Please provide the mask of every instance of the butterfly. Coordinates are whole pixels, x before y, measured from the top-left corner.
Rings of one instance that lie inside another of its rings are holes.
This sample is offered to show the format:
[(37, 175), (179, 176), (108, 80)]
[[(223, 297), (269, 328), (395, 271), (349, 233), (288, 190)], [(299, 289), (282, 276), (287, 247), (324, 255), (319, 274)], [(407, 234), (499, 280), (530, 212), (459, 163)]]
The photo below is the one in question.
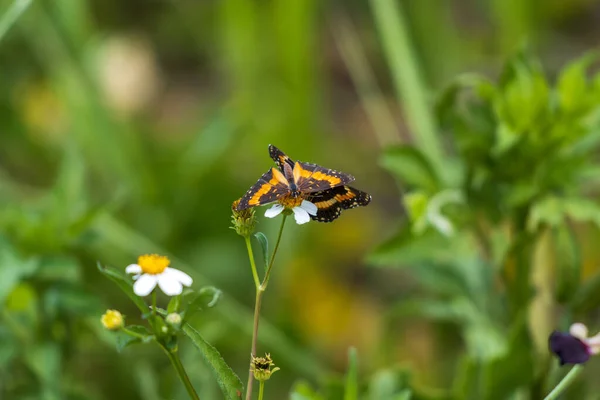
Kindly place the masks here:
[(338, 218), (343, 210), (368, 205), (371, 200), (371, 195), (346, 185), (354, 180), (354, 176), (313, 164), (291, 160), (286, 154), (273, 145), (269, 145), (269, 154), (279, 168), (272, 168), (264, 174), (248, 191), (242, 198), (237, 208), (240, 210), (277, 201), (290, 208), (299, 204), (304, 200), (313, 203), (317, 209), (315, 215), (310, 215), (311, 219), (322, 222), (330, 222)]

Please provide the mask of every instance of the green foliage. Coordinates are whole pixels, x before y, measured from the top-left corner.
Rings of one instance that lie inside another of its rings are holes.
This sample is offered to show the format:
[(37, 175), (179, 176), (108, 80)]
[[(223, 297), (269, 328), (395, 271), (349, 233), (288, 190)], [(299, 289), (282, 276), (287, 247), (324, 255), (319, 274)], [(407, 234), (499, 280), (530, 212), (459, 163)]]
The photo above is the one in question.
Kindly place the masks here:
[(185, 310), (181, 314), (184, 320), (184, 321), (188, 320), (197, 312), (206, 309), (214, 307), (217, 303), (222, 295), (222, 291), (214, 287), (210, 286), (211, 287), (203, 287), (196, 291), (184, 293), (183, 297), (186, 304)]
[(184, 333), (188, 336), (212, 370), (215, 378), (218, 383), (225, 398), (229, 400), (234, 400), (239, 399), (239, 394), (243, 392), (243, 384), (239, 378), (225, 362), (220, 354), (214, 347), (204, 340), (198, 331), (188, 324), (185, 324), (183, 328)]
[[(525, 49), (508, 61), (497, 83), (471, 76), (460, 78), (441, 94), (436, 110), (440, 126), (449, 135), (452, 154), (445, 160), (451, 171), (438, 179), (432, 172), (432, 162), (417, 149), (391, 148), (382, 156), (382, 163), (407, 190), (403, 198), (411, 224), (374, 250), (369, 259), (374, 265), (402, 265), (417, 279), (423, 292), (418, 298), (403, 302), (395, 317), (412, 315), (457, 325), (467, 350), (461, 374), (455, 379), (454, 390), (457, 399), (503, 399), (515, 397), (519, 391), (529, 391), (535, 399), (547, 378), (542, 371), (548, 357), (538, 355), (533, 339), (539, 326), (553, 317), (553, 308), (547, 308), (527, 322), (527, 317), (538, 302), (533, 289), (551, 293), (553, 305), (566, 307), (566, 315), (580, 314), (599, 305), (597, 277), (581, 283), (581, 249), (574, 236), (573, 224), (589, 224), (600, 228), (600, 207), (589, 195), (589, 188), (598, 186), (598, 176), (587, 172), (595, 169), (600, 123), (600, 90), (595, 83), (600, 77), (587, 78), (587, 70), (597, 56), (591, 53), (565, 67), (554, 85), (548, 80), (540, 65)], [(536, 248), (543, 245), (542, 234), (550, 230), (552, 248), (540, 247), (550, 258), (536, 258)], [(451, 192), (453, 197), (443, 209), (435, 200)], [(555, 275), (555, 283), (547, 277)]]
[(268, 240), (266, 236), (261, 232), (258, 232), (254, 234), (254, 236), (258, 241), (261, 247), (263, 258), (264, 269), (266, 273), (269, 263), (269, 249)]

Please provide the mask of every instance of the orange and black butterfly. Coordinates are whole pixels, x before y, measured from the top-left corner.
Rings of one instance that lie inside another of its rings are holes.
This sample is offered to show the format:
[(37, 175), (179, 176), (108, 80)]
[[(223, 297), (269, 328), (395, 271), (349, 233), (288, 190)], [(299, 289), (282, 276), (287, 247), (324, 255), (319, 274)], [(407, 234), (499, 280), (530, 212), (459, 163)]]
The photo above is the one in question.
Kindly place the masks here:
[(277, 201), (289, 207), (300, 204), (301, 200), (306, 200), (314, 204), (317, 208), (316, 215), (311, 215), (311, 219), (322, 222), (331, 222), (340, 216), (342, 210), (367, 205), (371, 202), (371, 195), (346, 185), (354, 180), (354, 176), (314, 164), (301, 162), (292, 160), (275, 146), (269, 145), (269, 154), (278, 166), (267, 171), (249, 190), (242, 198), (238, 206), (238, 210), (270, 203)]

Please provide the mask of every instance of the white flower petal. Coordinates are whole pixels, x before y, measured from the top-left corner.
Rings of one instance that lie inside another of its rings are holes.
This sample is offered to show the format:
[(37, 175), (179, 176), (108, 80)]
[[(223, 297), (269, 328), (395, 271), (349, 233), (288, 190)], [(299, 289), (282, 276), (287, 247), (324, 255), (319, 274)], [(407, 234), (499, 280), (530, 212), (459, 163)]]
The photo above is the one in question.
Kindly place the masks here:
[(587, 338), (588, 334), (588, 328), (582, 323), (575, 323), (570, 326), (569, 333), (573, 336), (581, 340), (585, 340)]
[(182, 283), (180, 282), (168, 273), (163, 273), (158, 276), (158, 284), (160, 288), (165, 294), (169, 296), (173, 296), (181, 294), (183, 289)]
[(314, 216), (318, 215), (317, 214), (318, 209), (316, 205), (311, 202), (304, 200), (303, 200), (300, 206), (303, 209), (309, 214)]
[(191, 286), (193, 282), (193, 279), (187, 274), (177, 269), (171, 268), (166, 268), (162, 275), (166, 274), (171, 278), (172, 278), (176, 280), (185, 286)]
[(134, 283), (133, 288), (135, 294), (142, 297), (146, 296), (152, 292), (155, 287), (157, 283), (157, 276), (149, 274), (144, 274)]
[(142, 268), (137, 264), (131, 264), (126, 267), (125, 272), (128, 274), (139, 274), (142, 272)]
[(284, 207), (280, 204), (275, 204), (265, 212), (265, 217), (269, 218), (273, 218), (280, 214), (284, 209)]
[(310, 221), (310, 217), (307, 211), (304, 209), (300, 207), (295, 207), (291, 210), (293, 210), (295, 219), (297, 223), (298, 224), (302, 224), (306, 223)]

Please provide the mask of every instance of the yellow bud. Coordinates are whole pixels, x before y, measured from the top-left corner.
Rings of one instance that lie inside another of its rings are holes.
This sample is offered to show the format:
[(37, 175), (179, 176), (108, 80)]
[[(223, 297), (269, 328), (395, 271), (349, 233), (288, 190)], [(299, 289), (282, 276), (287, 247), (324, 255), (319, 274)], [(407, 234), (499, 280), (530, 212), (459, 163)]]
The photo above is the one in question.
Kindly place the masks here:
[(119, 311), (115, 310), (107, 310), (103, 316), (101, 317), (101, 321), (104, 327), (109, 330), (118, 330), (122, 328), (124, 323), (124, 319), (122, 315)]

